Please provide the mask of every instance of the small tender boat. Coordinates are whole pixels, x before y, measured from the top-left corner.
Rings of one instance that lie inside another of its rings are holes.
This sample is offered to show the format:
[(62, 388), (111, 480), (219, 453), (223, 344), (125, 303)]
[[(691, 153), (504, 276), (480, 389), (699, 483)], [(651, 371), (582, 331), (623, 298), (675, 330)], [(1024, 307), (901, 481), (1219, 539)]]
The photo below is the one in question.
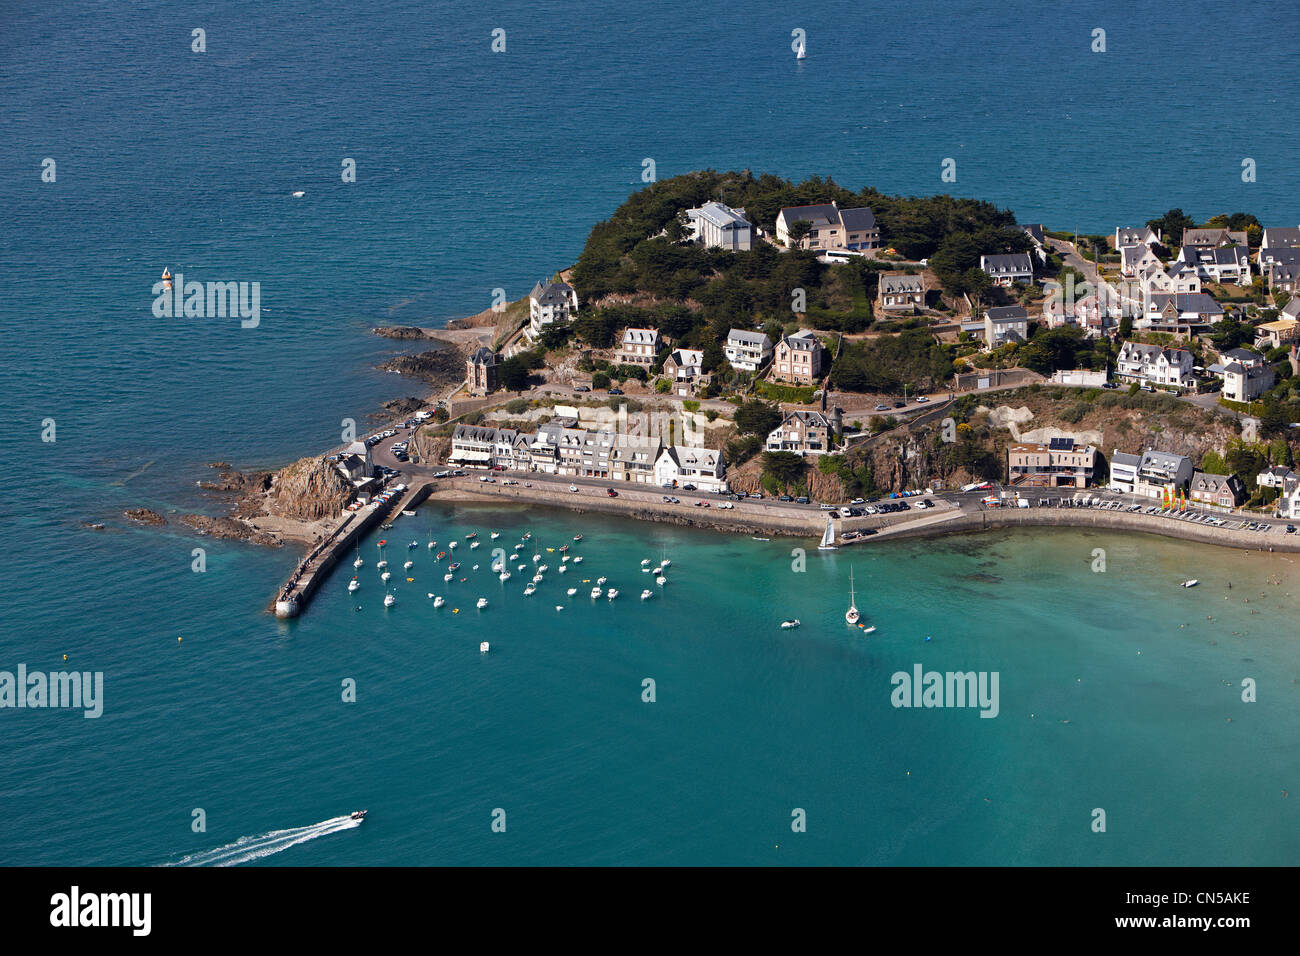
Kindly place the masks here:
[(495, 540), (500, 537), (500, 533), (495, 531), (490, 533), (490, 539)]
[(351, 592), (358, 590), (360, 586), (359, 581), (354, 577), (351, 581), (348, 586), (348, 590)]
[(527, 532), (522, 536), (522, 540), (525, 541), (531, 540), (532, 536), (532, 532)]
[(445, 600), (442, 596), (438, 596), (434, 598), (434, 608), (441, 608), (445, 604)]
[(769, 541), (772, 540), (768, 537), (751, 536), (752, 540), (761, 541)]
[(875, 625), (871, 625), (863, 629), (863, 632), (867, 634), (874, 633), (877, 629)]
[(592, 587), (590, 594), (593, 599), (599, 598), (602, 593), (602, 589), (599, 587)]
[(614, 588), (610, 588), (606, 595), (608, 599), (612, 600), (618, 597), (619, 593), (618, 589)]
[(652, 569), (649, 567), (643, 566), (641, 569), (642, 573), (651, 573)]
[(640, 596), (641, 600), (646, 600), (652, 598), (654, 592), (648, 589), (644, 589)]
[(569, 597), (574, 596), (577, 592), (577, 588), (569, 588), (566, 593)]
[(791, 629), (799, 627), (801, 623), (798, 619), (790, 619), (792, 620), (783, 621), (781, 625), (780, 625), (782, 629)]
[(411, 517), (415, 516), (416, 512), (412, 510), (404, 510), (400, 513), (404, 516)]
[[(350, 814), (350, 819), (360, 822), (364, 820), (368, 812), (367, 810), (359, 810)], [(302, 192), (293, 194), (296, 196), (302, 195)]]
[(520, 543), (513, 546), (514, 551), (519, 551), (523, 549), (524, 545)]
[[(292, 198), (301, 198), (305, 195), (305, 191), (301, 190), (296, 190), (291, 193)], [(352, 819), (360, 819), (363, 817), (359, 817), (354, 814)], [(362, 815), (364, 816), (364, 811), (361, 811)]]
[(556, 605), (555, 608), (558, 612), (559, 611), (563, 610), (564, 605)]
[(480, 544), (481, 543), (477, 541), (475, 541), (470, 544), (471, 550), (478, 548)]
[(466, 540), (474, 540), (477, 536), (477, 532), (471, 532), (464, 536)]
[[(569, 551), (570, 545), (567, 544), (562, 546), (558, 549), (561, 554), (565, 553)], [(552, 551), (555, 549), (548, 549), (548, 551)]]
[(579, 542), (583, 539), (583, 535), (580, 533), (573, 537), (573, 541)]
[(573, 559), (574, 563), (580, 563), (584, 560), (582, 556), (575, 556)]
[(484, 641), (480, 643), (479, 649), (481, 653), (488, 653), (490, 649), (490, 645), (488, 641)]
[(471, 570), (475, 570), (474, 571), (478, 570), (480, 566), (476, 564), (472, 566)]
[(1189, 588), (1197, 586), (1199, 582), (1197, 579), (1190, 579), (1181, 583), (1181, 587), (1185, 588)]
[(478, 609), (482, 609), (487, 607), (488, 603), (486, 597), (480, 597), (478, 600), (476, 605)]
[(651, 559), (642, 559), (640, 563), (641, 563), (642, 567), (647, 567), (653, 563)]
[(521, 564), (517, 565), (517, 571), (522, 572), (526, 570), (527, 565), (521, 563)]

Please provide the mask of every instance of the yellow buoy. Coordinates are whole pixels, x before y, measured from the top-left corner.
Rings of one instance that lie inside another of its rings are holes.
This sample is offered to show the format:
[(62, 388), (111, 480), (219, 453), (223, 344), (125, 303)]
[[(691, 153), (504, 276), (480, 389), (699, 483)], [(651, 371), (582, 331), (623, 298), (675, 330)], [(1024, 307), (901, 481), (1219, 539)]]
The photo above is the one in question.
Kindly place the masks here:
[(182, 642), (183, 640), (183, 638), (178, 636), (178, 643)]
[(66, 654), (63, 655), (63, 660), (65, 661), (68, 659)]

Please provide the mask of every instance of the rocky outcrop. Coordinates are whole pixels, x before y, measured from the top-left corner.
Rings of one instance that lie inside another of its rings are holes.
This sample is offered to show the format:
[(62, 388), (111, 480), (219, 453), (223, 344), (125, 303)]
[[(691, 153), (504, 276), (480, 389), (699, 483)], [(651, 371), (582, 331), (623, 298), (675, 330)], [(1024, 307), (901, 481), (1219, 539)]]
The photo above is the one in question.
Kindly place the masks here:
[(391, 326), (389, 327), (378, 327), (371, 330), (374, 334), (391, 339), (404, 340), (416, 340), (427, 339), (431, 337), (424, 329), (410, 326)]
[[(202, 481), (198, 485), (205, 490), (242, 495), (255, 494), (269, 489), (272, 473), (268, 471), (241, 472), (232, 470), (221, 471), (216, 480)], [(229, 469), (229, 465), (222, 463), (215, 463), (209, 467)]]
[(353, 488), (337, 468), (324, 457), (309, 457), (300, 460), (275, 473), (271, 480), (270, 489), (264, 497), (265, 513), (305, 521), (311, 521), (338, 515), (353, 498)]
[(425, 406), (426, 402), (418, 398), (408, 396), (383, 402), (384, 416), (375, 416), (387, 419), (394, 417), (408, 417)]
[(167, 524), (166, 520), (161, 514), (146, 508), (136, 508), (125, 511), (125, 516), (142, 524), (153, 526), (162, 526)]
[(181, 523), (195, 530), (201, 535), (225, 539), (246, 541), (251, 543), (273, 547), (281, 546), (280, 540), (268, 533), (253, 529), (240, 522), (228, 517), (219, 517), (197, 514), (185, 514), (178, 519)]
[(458, 350), (448, 348), (424, 351), (413, 355), (399, 355), (378, 365), (379, 370), (393, 372), (422, 381), (437, 389), (445, 388), (465, 378), (465, 360)]

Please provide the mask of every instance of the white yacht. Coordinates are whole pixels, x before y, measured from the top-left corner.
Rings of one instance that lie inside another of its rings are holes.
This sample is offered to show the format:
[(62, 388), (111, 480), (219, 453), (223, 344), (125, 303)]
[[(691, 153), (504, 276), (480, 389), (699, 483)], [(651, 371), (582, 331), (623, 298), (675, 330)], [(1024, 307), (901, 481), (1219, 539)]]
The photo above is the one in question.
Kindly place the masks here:
[(600, 597), (602, 593), (602, 589), (599, 587), (592, 587), (590, 594), (593, 599), (596, 599)]
[(640, 596), (641, 600), (646, 600), (652, 598), (654, 592), (648, 589), (644, 589)]
[(484, 597), (480, 597), (477, 601), (476, 605), (478, 609), (482, 609), (487, 607), (488, 603), (487, 599)]
[(571, 597), (577, 593), (577, 588), (568, 588), (566, 594)]
[(395, 598), (391, 592), (385, 596), (384, 603), (385, 607), (392, 607), (395, 603)]
[(618, 589), (614, 588), (610, 588), (607, 592), (607, 598), (612, 600), (618, 597), (619, 593)]
[(445, 603), (445, 599), (439, 595), (434, 598), (434, 608), (441, 608)]
[(851, 596), (850, 605), (845, 615), (846, 621), (849, 625), (856, 625), (860, 617), (858, 610), (855, 605), (855, 598), (853, 580), (853, 571), (851, 567), (850, 571), (851, 583)]
[(391, 572), (385, 570), (381, 575), (381, 580), (386, 583), (390, 580), (391, 576)]
[(509, 571), (502, 570), (498, 576), (500, 581), (504, 582), (510, 579), (512, 575)]
[(481, 653), (488, 653), (490, 649), (490, 645), (488, 641), (484, 641), (480, 643), (479, 649)]
[(524, 590), (524, 596), (530, 596), (535, 593), (536, 589), (536, 585), (530, 583)]
[(354, 577), (349, 584), (348, 587), (349, 592), (353, 592), (359, 589), (360, 584), (356, 577)]

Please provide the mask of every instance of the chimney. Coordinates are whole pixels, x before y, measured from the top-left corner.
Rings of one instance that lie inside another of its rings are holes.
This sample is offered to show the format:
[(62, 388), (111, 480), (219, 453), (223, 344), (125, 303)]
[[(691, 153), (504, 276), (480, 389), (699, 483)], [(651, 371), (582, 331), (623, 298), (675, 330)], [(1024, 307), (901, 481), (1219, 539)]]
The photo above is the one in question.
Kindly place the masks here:
[(838, 406), (834, 408), (833, 421), (834, 432), (837, 437), (843, 437), (843, 426), (842, 422), (843, 414), (843, 409)]

